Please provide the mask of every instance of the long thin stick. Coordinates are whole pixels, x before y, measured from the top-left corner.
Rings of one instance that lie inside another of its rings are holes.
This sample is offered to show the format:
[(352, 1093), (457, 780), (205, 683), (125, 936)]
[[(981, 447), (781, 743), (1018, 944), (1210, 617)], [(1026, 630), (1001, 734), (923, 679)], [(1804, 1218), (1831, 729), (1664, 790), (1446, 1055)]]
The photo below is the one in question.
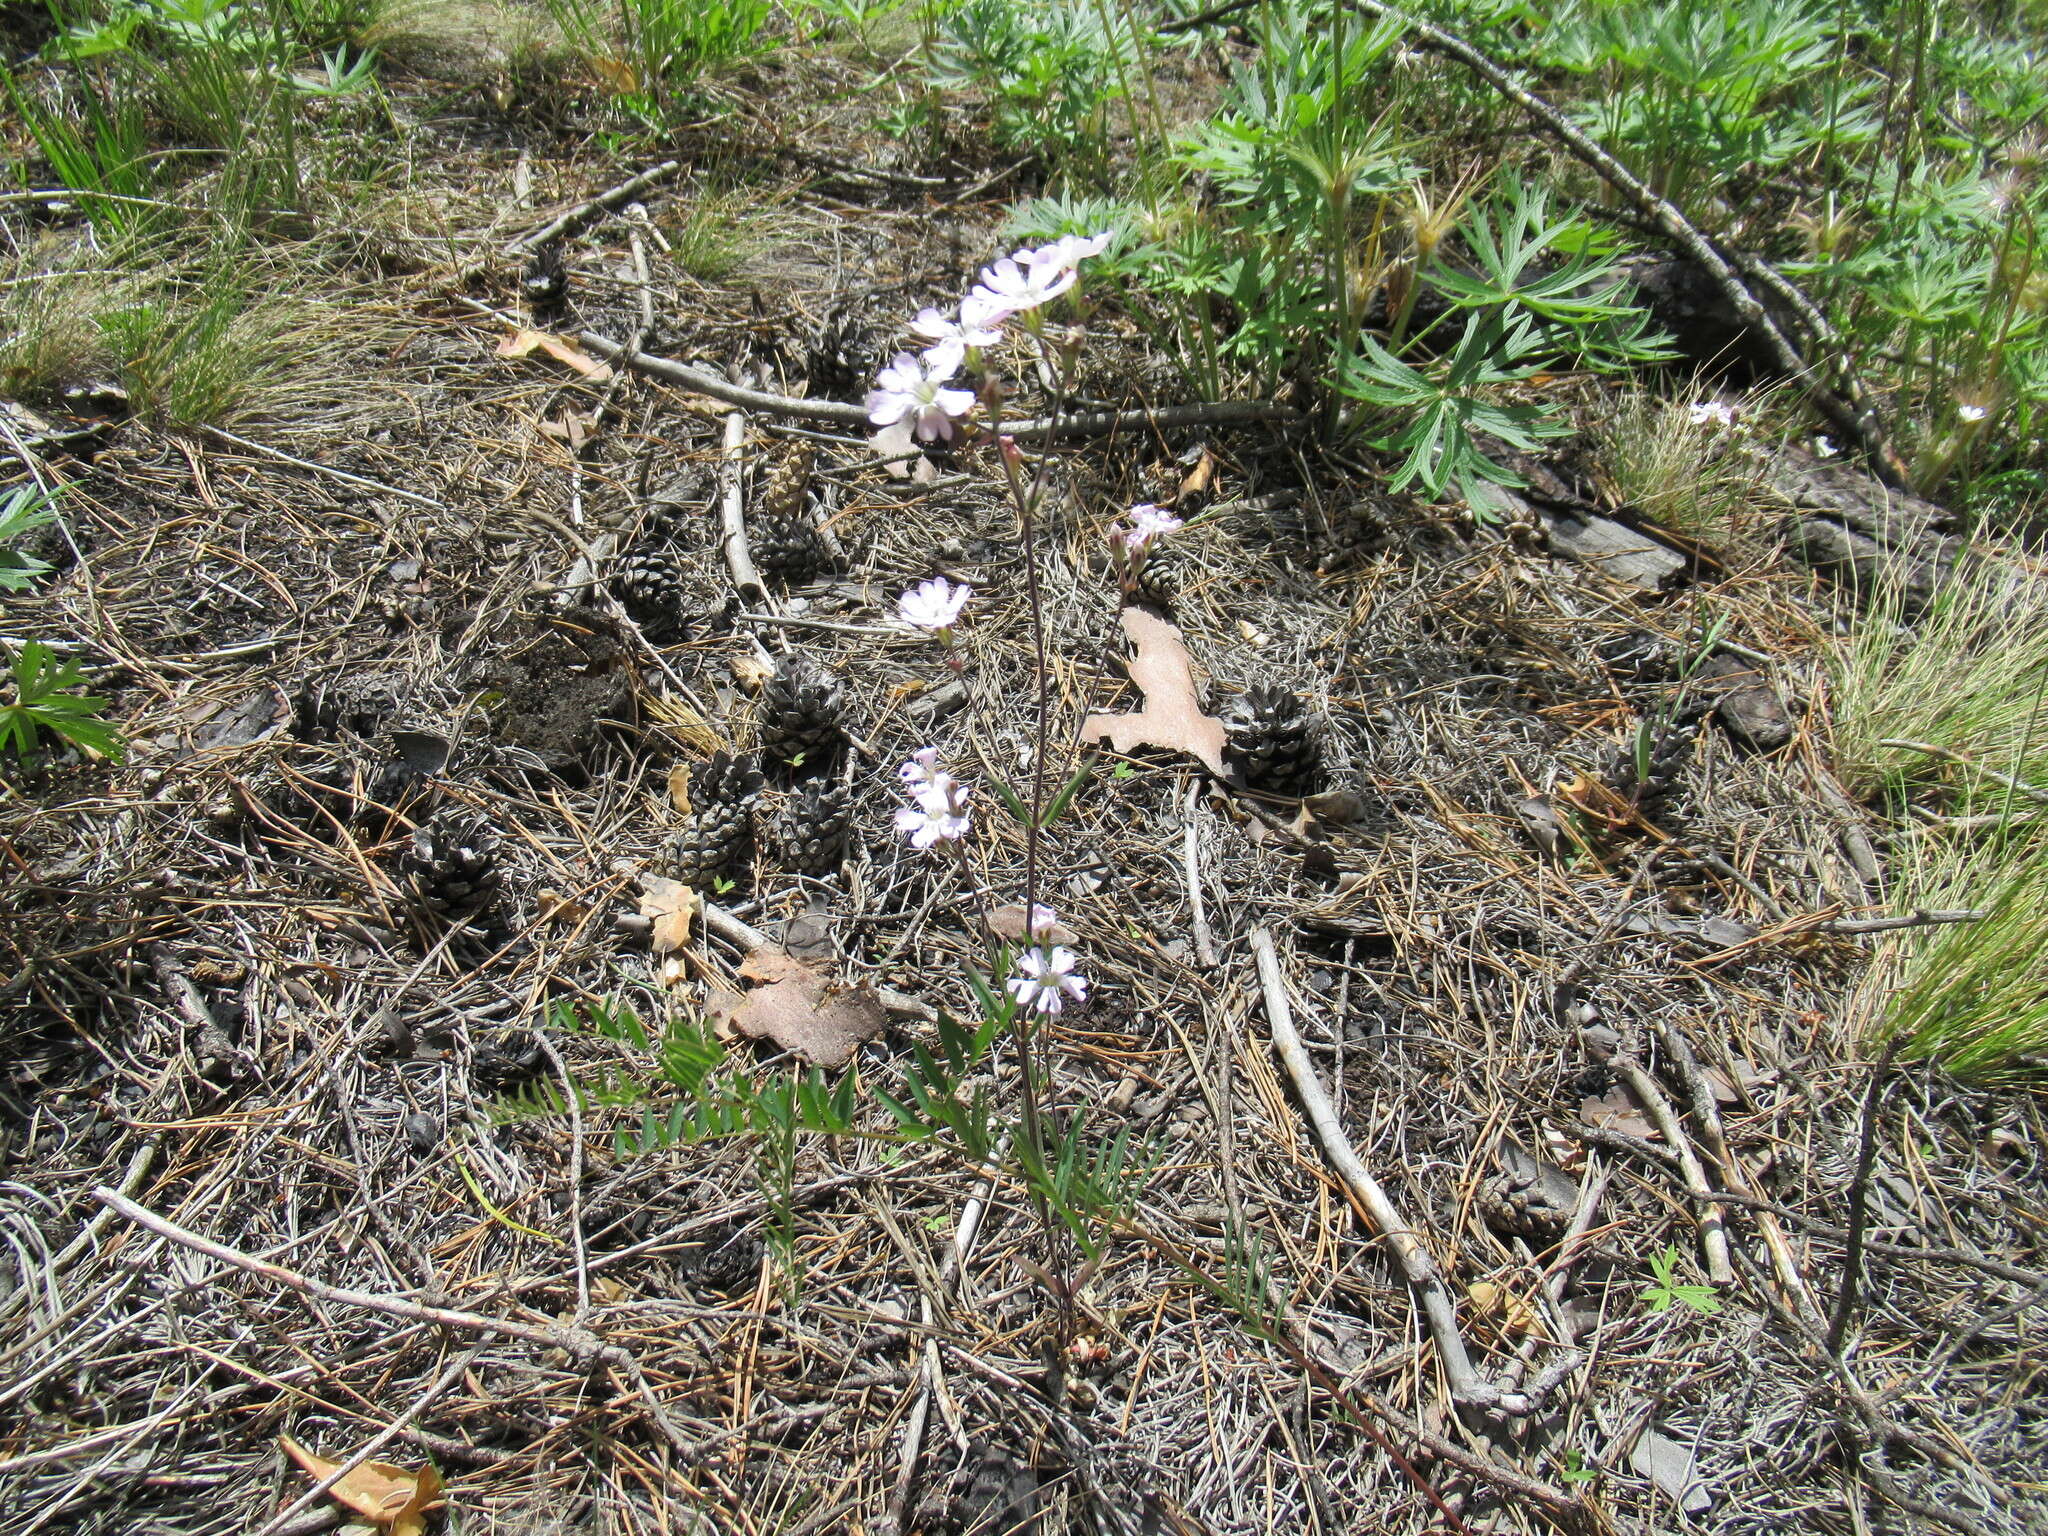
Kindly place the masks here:
[(547, 224), (513, 242), (507, 249), (507, 254), (515, 254), (548, 244), (566, 235), (579, 232), (603, 214), (618, 209), (644, 192), (677, 174), (681, 168), (680, 160), (669, 160), (655, 166), (565, 212)]
[[(708, 372), (643, 352), (634, 352), (597, 333), (585, 331), (579, 336), (579, 344), (600, 357), (744, 409), (795, 419), (826, 422), (866, 432), (872, 429), (865, 407), (851, 403), (774, 394), (737, 385)], [(1203, 405), (1173, 406), (1150, 410), (1070, 412), (1054, 417), (1004, 424), (1004, 434), (1022, 441), (1051, 437), (1091, 437), (1146, 430), (1170, 431), (1190, 427), (1293, 422), (1299, 413), (1266, 401), (1238, 401)]]
[[(1704, 1197), (1715, 1189), (1661, 1087), (1632, 1055), (1618, 1054), (1609, 1062), (1641, 1103), (1672, 1152), (1689, 1190)], [(1718, 1287), (1733, 1284), (1735, 1277), (1729, 1253), (1724, 1211), (1711, 1201), (1701, 1204), (1696, 1219), (1709, 1280)]]
[(1378, 1231), (1379, 1236), (1418, 1300), (1456, 1402), (1519, 1414), (1531, 1413), (1537, 1405), (1525, 1394), (1508, 1392), (1482, 1379), (1472, 1365), (1456, 1321), (1454, 1303), (1434, 1261), (1396, 1205), (1363, 1164), (1344, 1133), (1294, 1025), (1274, 943), (1268, 930), (1258, 927), (1250, 936), (1275, 1047), (1333, 1168)]
[(726, 416), (721, 471), (724, 482), (721, 501), (721, 548), (730, 574), (739, 593), (750, 601), (766, 603), (768, 599), (766, 588), (751, 556), (744, 516), (744, 469), (743, 454), (746, 437), (746, 418), (741, 412), (736, 411)]
[(607, 1344), (584, 1328), (545, 1328), (494, 1317), (333, 1286), (244, 1253), (175, 1224), (105, 1186), (95, 1186), (92, 1196), (139, 1226), (184, 1247), (311, 1297), (422, 1322), (497, 1334), (549, 1349), (559, 1349), (576, 1361), (604, 1363), (630, 1381), (655, 1424), (686, 1459), (694, 1461), (712, 1441), (692, 1440), (676, 1427), (656, 1397), (636, 1359), (620, 1346)]

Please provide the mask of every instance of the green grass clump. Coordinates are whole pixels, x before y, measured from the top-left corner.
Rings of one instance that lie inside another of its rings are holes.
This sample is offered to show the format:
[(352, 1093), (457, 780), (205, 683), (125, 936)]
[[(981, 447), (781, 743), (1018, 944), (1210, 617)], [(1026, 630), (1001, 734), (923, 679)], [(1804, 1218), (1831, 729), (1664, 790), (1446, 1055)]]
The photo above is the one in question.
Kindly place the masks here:
[(2048, 692), (2048, 587), (2008, 566), (1987, 563), (1960, 572), (1940, 588), (1924, 611), (1908, 626), (1903, 593), (1880, 592), (1867, 617), (1834, 647), (1830, 660), (1835, 761), (1847, 788), (1859, 795), (1897, 800), (1946, 788), (1954, 807), (1999, 810), (2010, 795), (1999, 774), (2048, 790), (2048, 719), (2042, 708)]
[(2048, 845), (2016, 825), (1991, 843), (1944, 848), (1906, 882), (1901, 904), (1917, 908), (1973, 908), (1987, 913), (1981, 920), (1905, 931), (1878, 957), (1865, 987), (1866, 1016), (1874, 1016), (1880, 1046), (1897, 1039), (1902, 1058), (1936, 1061), (1959, 1077), (1987, 1083), (2041, 1077), (2041, 1058), (2048, 1055), (2048, 935), (2042, 914), (2048, 910)]
[[(1598, 434), (1598, 461), (1616, 498), (1665, 528), (1712, 544), (1729, 541), (1743, 531), (1755, 509), (1762, 468), (1760, 461), (1744, 453), (1729, 428), (1697, 412), (1696, 403), (1713, 401), (1712, 387), (1702, 382), (1690, 396), (1666, 400), (1638, 389), (1625, 392)], [(1761, 402), (1750, 397), (1732, 407), (1739, 422), (1753, 416)]]

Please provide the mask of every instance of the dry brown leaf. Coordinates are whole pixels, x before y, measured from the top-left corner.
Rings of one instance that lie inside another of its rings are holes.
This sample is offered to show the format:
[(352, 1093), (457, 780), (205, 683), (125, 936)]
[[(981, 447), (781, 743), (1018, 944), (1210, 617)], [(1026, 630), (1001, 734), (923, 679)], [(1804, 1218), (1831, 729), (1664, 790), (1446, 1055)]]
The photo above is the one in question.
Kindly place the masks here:
[(1113, 750), (1126, 755), (1140, 746), (1158, 747), (1194, 756), (1220, 778), (1230, 777), (1222, 759), (1227, 737), (1221, 721), (1200, 711), (1191, 664), (1178, 628), (1142, 608), (1124, 607), (1119, 619), (1136, 652), (1128, 670), (1132, 681), (1144, 694), (1144, 709), (1121, 715), (1091, 715), (1083, 725), (1085, 741), (1106, 741)]
[(751, 951), (740, 961), (739, 972), (742, 978), (752, 983), (770, 983), (809, 976), (816, 978), (822, 987), (825, 979), (802, 962), (776, 946), (766, 945)]
[(1580, 1107), (1581, 1116), (1587, 1123), (1600, 1128), (1610, 1129), (1644, 1140), (1657, 1140), (1660, 1133), (1645, 1116), (1639, 1103), (1623, 1083), (1616, 1083), (1603, 1096), (1583, 1098)]
[(1203, 444), (1197, 461), (1182, 480), (1176, 495), (1176, 505), (1183, 505), (1203, 496), (1212, 488), (1216, 467), (1216, 461), (1207, 444)]
[(720, 1036), (767, 1039), (814, 1065), (834, 1069), (849, 1061), (856, 1046), (880, 1031), (888, 1017), (871, 987), (837, 988), (824, 974), (771, 945), (751, 952), (739, 966), (742, 977), (756, 984), (742, 996), (716, 989), (706, 1003)]
[(693, 815), (694, 809), (689, 792), (690, 773), (687, 765), (679, 763), (671, 767), (667, 775), (667, 788), (672, 805), (677, 812), (685, 816)]
[[(395, 1536), (419, 1536), (424, 1529), (426, 1512), (443, 1502), (441, 1478), (431, 1463), (414, 1472), (391, 1463), (372, 1460), (350, 1470), (327, 1490), (335, 1500)], [(283, 1450), (316, 1481), (330, 1477), (343, 1463), (313, 1454), (288, 1437), (280, 1437)]]
[(537, 893), (538, 920), (544, 923), (553, 923), (571, 927), (580, 927), (588, 921), (591, 910), (590, 906), (555, 890), (542, 888)]
[(607, 382), (613, 374), (609, 365), (592, 358), (574, 345), (552, 334), (530, 328), (522, 328), (500, 343), (496, 350), (498, 356), (508, 358), (526, 357), (537, 349), (596, 383)]
[(688, 944), (693, 922), (701, 909), (701, 898), (690, 886), (661, 876), (641, 874), (642, 892), (639, 905), (640, 914), (652, 921), (652, 946), (655, 953), (662, 954), (681, 949)]
[[(1025, 906), (1021, 903), (1010, 903), (995, 908), (988, 914), (988, 928), (998, 937), (1022, 944), (1032, 937), (1026, 930)], [(1071, 945), (1078, 943), (1077, 934), (1055, 921), (1044, 933), (1055, 944)]]

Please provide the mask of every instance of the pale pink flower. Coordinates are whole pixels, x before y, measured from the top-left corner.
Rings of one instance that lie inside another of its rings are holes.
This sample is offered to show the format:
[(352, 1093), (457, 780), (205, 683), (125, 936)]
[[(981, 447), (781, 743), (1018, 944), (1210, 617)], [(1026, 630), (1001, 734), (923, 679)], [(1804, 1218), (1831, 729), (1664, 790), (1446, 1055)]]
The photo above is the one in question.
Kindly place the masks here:
[(1710, 400), (1693, 404), (1688, 407), (1689, 424), (1695, 427), (1710, 426), (1722, 431), (1733, 431), (1737, 424), (1737, 415), (1734, 407), (1720, 400)]
[(1981, 404), (1966, 403), (1957, 405), (1957, 415), (1964, 423), (1973, 424), (1983, 421), (1988, 414), (1987, 408)]
[(954, 432), (952, 418), (965, 416), (972, 408), (976, 398), (970, 390), (943, 388), (959, 367), (958, 359), (921, 360), (908, 353), (901, 353), (877, 375), (877, 387), (868, 394), (865, 404), (871, 423), (886, 428), (911, 419), (917, 440), (950, 439)]
[(1118, 527), (1112, 531), (1130, 557), (1143, 556), (1159, 538), (1183, 528), (1185, 521), (1153, 504), (1137, 504), (1128, 513), (1129, 525)]
[(1090, 983), (1075, 971), (1075, 955), (1066, 947), (1043, 944), (1019, 954), (1014, 965), (1015, 973), (1006, 982), (1007, 989), (1022, 1008), (1049, 1016), (1057, 1016), (1070, 1001), (1077, 1003), (1085, 1001)]
[(1043, 941), (1059, 925), (1055, 909), (1043, 903), (1034, 903), (1030, 908), (1027, 931), (1032, 938)]
[(1092, 236), (1065, 235), (1051, 243), (1033, 250), (1021, 250), (1015, 253), (1015, 260), (1034, 266), (1052, 264), (1077, 268), (1082, 260), (1100, 255), (1114, 239), (1114, 231), (1104, 231)]
[(971, 291), (969, 298), (976, 302), (1004, 307), (1014, 314), (1034, 309), (1066, 292), (1079, 279), (1075, 268), (1048, 261), (1042, 264), (1022, 263), (1006, 256), (982, 270), (980, 283)]
[(924, 352), (927, 362), (935, 366), (945, 364), (956, 370), (969, 351), (995, 345), (1002, 340), (1002, 324), (1011, 317), (1012, 311), (1006, 306), (986, 301), (971, 294), (961, 304), (958, 319), (950, 319), (935, 308), (925, 308), (910, 324), (910, 331), (935, 343)]
[(898, 601), (898, 616), (903, 622), (918, 628), (941, 633), (947, 632), (957, 620), (973, 589), (965, 584), (954, 586), (944, 578), (935, 576), (904, 592)]
[(906, 789), (915, 794), (930, 784), (938, 774), (937, 764), (939, 753), (938, 747), (927, 747), (916, 752), (898, 768), (898, 776)]
[(926, 850), (943, 841), (954, 841), (964, 837), (970, 828), (967, 790), (959, 781), (943, 771), (935, 771), (916, 793), (914, 805), (900, 809), (896, 816), (896, 826), (917, 849)]

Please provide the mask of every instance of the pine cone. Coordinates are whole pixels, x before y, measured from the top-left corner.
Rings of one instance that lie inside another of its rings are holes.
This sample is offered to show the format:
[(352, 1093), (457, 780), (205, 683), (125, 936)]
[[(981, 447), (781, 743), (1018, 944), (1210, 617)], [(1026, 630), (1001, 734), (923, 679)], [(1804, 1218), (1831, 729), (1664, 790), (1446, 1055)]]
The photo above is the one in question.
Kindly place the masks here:
[(367, 672), (321, 680), (303, 679), (291, 698), (293, 736), (301, 742), (330, 743), (349, 736), (367, 740), (400, 714), (411, 691), (403, 675), (390, 672)]
[(1230, 740), (1230, 751), (1249, 786), (1282, 795), (1304, 796), (1314, 791), (1321, 772), (1321, 752), (1300, 702), (1290, 691), (1267, 685), (1255, 685), (1225, 714), (1224, 721)]
[(1148, 553), (1137, 579), (1133, 597), (1170, 612), (1183, 587), (1182, 561), (1162, 547), (1154, 547)]
[(680, 623), (682, 606), (682, 575), (674, 560), (662, 549), (642, 544), (627, 556), (612, 578), (612, 588), (634, 620), (648, 630), (659, 633), (672, 629)]
[(852, 823), (845, 789), (823, 779), (813, 779), (787, 798), (778, 822), (777, 839), (782, 860), (794, 873), (822, 879), (836, 873), (845, 860)]
[(882, 361), (871, 330), (851, 318), (848, 308), (833, 309), (806, 350), (804, 369), (809, 393), (815, 397), (857, 401)]
[(537, 316), (555, 309), (567, 294), (568, 283), (559, 248), (550, 243), (536, 251), (521, 277), (519, 285), (520, 294)]
[(749, 516), (752, 553), (756, 564), (763, 573), (788, 583), (808, 580), (825, 565), (825, 547), (807, 513), (814, 452), (807, 443), (791, 447), (769, 474), (756, 497)]
[(435, 813), (415, 830), (409, 848), (401, 855), (401, 872), (414, 901), (426, 912), (456, 920), (480, 911), (496, 898), (504, 879), (498, 862), (496, 837), (483, 817), (453, 806)]
[(815, 663), (799, 655), (785, 656), (762, 689), (761, 746), (766, 760), (811, 775), (831, 765), (845, 741), (842, 723), (845, 713), (844, 693), (838, 680)]
[(733, 755), (720, 750), (710, 758), (692, 766), (688, 780), (692, 810), (699, 813), (712, 806), (737, 807), (750, 810), (763, 787), (764, 777), (757, 758), (751, 754)]
[(1667, 728), (1650, 732), (1645, 753), (1643, 737), (1635, 732), (1612, 749), (1603, 776), (1610, 787), (1648, 818), (1661, 810), (1678, 784), (1693, 755), (1693, 738), (1688, 734)]

